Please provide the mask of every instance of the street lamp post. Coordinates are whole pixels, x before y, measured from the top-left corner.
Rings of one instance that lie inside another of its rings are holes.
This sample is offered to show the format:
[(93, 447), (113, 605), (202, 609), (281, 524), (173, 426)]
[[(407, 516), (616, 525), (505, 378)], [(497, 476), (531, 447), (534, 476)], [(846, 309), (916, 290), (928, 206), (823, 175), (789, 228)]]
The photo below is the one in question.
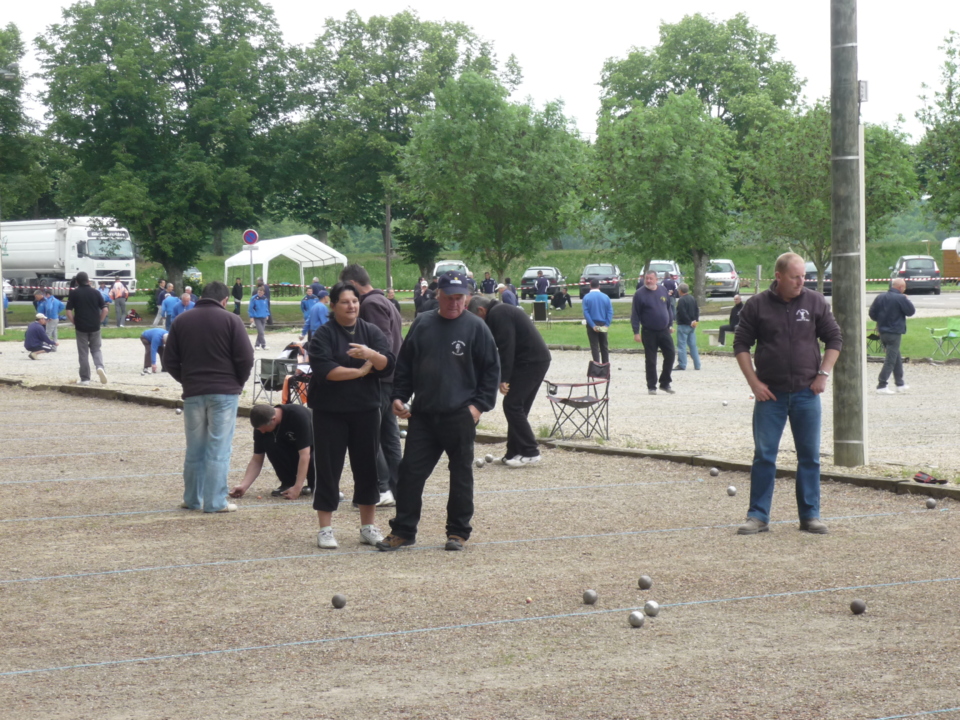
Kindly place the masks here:
[[(6, 67), (0, 67), (0, 80), (9, 81), (17, 78), (19, 69), (16, 63)], [(0, 309), (0, 336), (5, 334), (6, 313)], [(2, 279), (2, 257), (3, 253), (2, 224), (0, 224), (0, 279)], [(2, 221), (2, 206), (0, 206), (0, 221)]]

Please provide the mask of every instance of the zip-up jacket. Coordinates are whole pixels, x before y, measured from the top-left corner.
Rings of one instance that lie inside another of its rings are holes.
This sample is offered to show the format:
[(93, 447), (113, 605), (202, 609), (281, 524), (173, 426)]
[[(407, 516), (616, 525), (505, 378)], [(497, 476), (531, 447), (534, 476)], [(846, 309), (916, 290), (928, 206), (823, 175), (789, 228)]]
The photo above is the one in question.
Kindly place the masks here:
[(266, 318), (269, 314), (269, 300), (264, 296), (258, 294), (251, 297), (249, 304), (248, 314), (250, 318)]
[(775, 291), (777, 285), (776, 280), (769, 289), (745, 301), (735, 333), (734, 354), (749, 353), (755, 343), (754, 363), (758, 378), (773, 391), (795, 392), (808, 388), (815, 378), (822, 362), (818, 340), (824, 342), (825, 348), (840, 351), (842, 347), (841, 331), (824, 297), (819, 293), (803, 288), (800, 295), (787, 303)]
[(906, 334), (906, 317), (915, 315), (915, 308), (911, 301), (902, 293), (892, 288), (888, 292), (878, 295), (873, 301), (869, 310), (869, 317), (877, 323), (877, 331), (885, 333)]

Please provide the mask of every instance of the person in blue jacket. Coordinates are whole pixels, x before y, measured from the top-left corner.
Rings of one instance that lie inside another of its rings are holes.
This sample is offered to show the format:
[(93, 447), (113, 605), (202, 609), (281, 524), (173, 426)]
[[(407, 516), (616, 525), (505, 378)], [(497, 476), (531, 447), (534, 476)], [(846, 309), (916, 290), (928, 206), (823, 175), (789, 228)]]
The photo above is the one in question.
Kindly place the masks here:
[(263, 284), (258, 285), (256, 294), (252, 296), (249, 305), (248, 314), (251, 320), (253, 320), (257, 329), (257, 338), (255, 344), (255, 349), (261, 347), (265, 350), (268, 349), (266, 344), (264, 332), (267, 318), (269, 314), (269, 301), (265, 293), (265, 288)]
[(65, 310), (65, 304), (53, 295), (51, 289), (47, 288), (44, 292), (45, 298), (41, 312), (47, 317), (46, 328), (47, 335), (55, 341), (58, 341), (58, 326), (60, 313)]
[(144, 347), (145, 354), (142, 374), (158, 373), (158, 356), (162, 364), (162, 348), (169, 333), (165, 329), (157, 327), (148, 329), (141, 334), (141, 341)]
[(613, 310), (612, 303), (609, 297), (599, 289), (599, 279), (590, 279), (590, 290), (581, 301), (584, 318), (586, 322), (588, 337), (594, 362), (609, 363), (608, 339), (607, 334), (613, 318)]
[(168, 294), (161, 303), (161, 314), (165, 321), (165, 327), (168, 332), (174, 317), (175, 317), (176, 307), (182, 304), (181, 298), (173, 293), (172, 284), (168, 286)]
[(300, 339), (301, 341), (312, 336), (315, 330), (328, 322), (329, 314), (328, 308), (329, 302), (329, 292), (326, 290), (321, 290), (318, 296), (318, 300), (312, 307), (304, 325)]
[[(109, 305), (114, 303), (111, 297), (110, 299), (109, 289), (102, 281), (99, 285), (98, 289), (106, 304)], [(107, 327), (107, 321), (106, 316), (101, 323), (102, 327)], [(109, 310), (107, 316), (109, 316)]]
[(45, 326), (47, 319), (42, 313), (37, 313), (35, 321), (28, 326), (25, 334), (24, 347), (28, 351), (30, 359), (35, 360), (41, 355), (48, 352), (56, 352), (58, 343), (51, 339), (46, 333)]
[(300, 306), (303, 316), (305, 326), (307, 325), (311, 308), (319, 301), (319, 298), (315, 295), (312, 287), (307, 287), (304, 296), (301, 301)]
[(171, 321), (184, 312), (195, 307), (196, 302), (191, 298), (196, 296), (193, 296), (190, 293), (186, 292), (181, 295), (177, 303), (172, 307), (172, 317)]

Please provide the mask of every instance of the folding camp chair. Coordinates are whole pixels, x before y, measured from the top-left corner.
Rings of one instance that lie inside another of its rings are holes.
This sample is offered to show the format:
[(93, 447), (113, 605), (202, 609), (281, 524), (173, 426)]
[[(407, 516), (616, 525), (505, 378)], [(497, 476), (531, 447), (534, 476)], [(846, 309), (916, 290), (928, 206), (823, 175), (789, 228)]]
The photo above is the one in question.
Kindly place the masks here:
[(867, 335), (867, 353), (870, 355), (884, 355), (886, 351), (883, 343), (877, 330), (874, 330)]
[(273, 405), (273, 394), (283, 390), (285, 379), (297, 371), (297, 359), (279, 358), (277, 359), (260, 359), (255, 367), (253, 404), (257, 403), (258, 399), (265, 398), (265, 402)]
[(943, 328), (929, 328), (932, 337), (936, 344), (936, 347), (933, 353), (933, 357), (936, 358), (938, 353), (946, 359), (954, 354), (960, 354), (960, 318), (947, 318), (947, 327)]
[(609, 396), (610, 364), (591, 361), (588, 366), (586, 383), (554, 383), (547, 380), (547, 398), (554, 412), (555, 420), (550, 436), (558, 434), (563, 438), (580, 436), (588, 438), (595, 434), (605, 439), (609, 439), (609, 415), (608, 410)]

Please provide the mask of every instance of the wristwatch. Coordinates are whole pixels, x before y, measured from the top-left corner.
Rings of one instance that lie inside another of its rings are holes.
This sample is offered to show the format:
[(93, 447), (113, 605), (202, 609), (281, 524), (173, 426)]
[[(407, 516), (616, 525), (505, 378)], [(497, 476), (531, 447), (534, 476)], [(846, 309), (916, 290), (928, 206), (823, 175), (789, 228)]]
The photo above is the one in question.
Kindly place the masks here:
[(829, 377), (830, 373), (828, 371), (818, 370), (817, 374), (818, 376), (822, 376)]

